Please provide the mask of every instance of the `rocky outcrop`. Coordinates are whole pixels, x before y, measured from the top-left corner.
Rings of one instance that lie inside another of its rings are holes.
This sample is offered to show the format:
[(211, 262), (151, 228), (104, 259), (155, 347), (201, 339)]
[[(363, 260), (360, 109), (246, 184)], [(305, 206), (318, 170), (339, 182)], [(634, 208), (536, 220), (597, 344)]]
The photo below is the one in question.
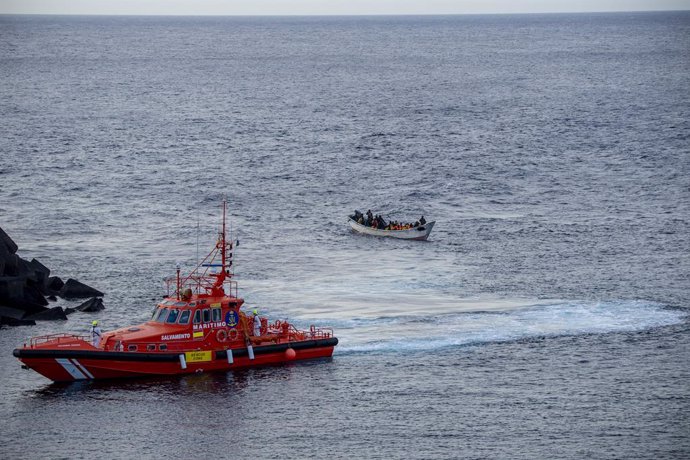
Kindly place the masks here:
[(78, 298), (101, 297), (105, 294), (91, 287), (76, 280), (72, 279), (68, 279), (67, 281), (61, 289), (59, 294), (62, 298), (71, 299)]
[[(23, 259), (17, 254), (18, 246), (2, 228), (0, 228), (0, 325), (34, 325), (36, 320), (67, 320), (67, 310), (74, 311), (99, 311), (104, 309), (102, 299), (103, 293), (89, 286), (71, 278), (65, 283), (58, 276), (50, 276), (51, 270), (35, 258), (29, 261)], [(48, 303), (46, 297), (51, 300), (56, 300), (56, 295), (66, 299), (92, 298), (75, 308), (64, 310), (60, 307), (47, 308)]]
[(23, 326), (36, 325), (35, 321), (31, 320), (17, 319), (12, 319), (14, 318), (0, 316), (0, 326), (6, 325), (7, 326)]
[(16, 244), (2, 228), (0, 228), (0, 244), (7, 248), (9, 252), (9, 253), (14, 254), (18, 251), (18, 246)]
[(65, 311), (67, 315), (75, 311), (88, 312), (95, 312), (100, 311), (105, 309), (102, 299), (94, 297), (81, 304), (75, 308), (67, 308)]
[(49, 308), (42, 311), (25, 317), (24, 319), (29, 320), (35, 321), (40, 320), (67, 320), (66, 314), (62, 307), (57, 307)]
[(61, 290), (65, 283), (62, 280), (62, 279), (56, 276), (51, 276), (53, 277), (49, 277), (47, 286), (50, 291), (53, 292), (57, 293)]

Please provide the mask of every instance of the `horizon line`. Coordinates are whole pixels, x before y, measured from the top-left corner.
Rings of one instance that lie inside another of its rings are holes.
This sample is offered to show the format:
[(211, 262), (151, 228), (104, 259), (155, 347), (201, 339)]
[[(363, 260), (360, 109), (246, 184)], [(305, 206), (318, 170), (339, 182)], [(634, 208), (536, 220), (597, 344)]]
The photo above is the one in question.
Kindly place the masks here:
[(220, 14), (202, 13), (196, 14), (176, 13), (62, 13), (48, 12), (44, 13), (0, 12), (0, 16), (71, 16), (75, 17), (86, 16), (102, 17), (107, 16), (130, 17), (370, 17), (374, 16), (378, 17), (423, 16), (469, 16), (532, 15), (571, 14), (604, 14), (627, 13), (690, 12), (690, 9), (652, 9), (618, 10), (574, 11), (542, 11), (520, 12), (495, 12), (431, 13), (350, 13), (343, 14), (329, 13), (271, 14), (267, 13), (245, 14)]

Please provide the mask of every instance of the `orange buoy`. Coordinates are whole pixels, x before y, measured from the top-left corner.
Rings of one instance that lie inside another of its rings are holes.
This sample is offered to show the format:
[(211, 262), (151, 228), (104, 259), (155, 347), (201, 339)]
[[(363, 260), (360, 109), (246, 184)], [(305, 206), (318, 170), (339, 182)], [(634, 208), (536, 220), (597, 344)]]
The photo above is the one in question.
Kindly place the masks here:
[(285, 352), (285, 356), (287, 360), (291, 360), (295, 359), (296, 355), (296, 354), (295, 350), (291, 348), (287, 348)]

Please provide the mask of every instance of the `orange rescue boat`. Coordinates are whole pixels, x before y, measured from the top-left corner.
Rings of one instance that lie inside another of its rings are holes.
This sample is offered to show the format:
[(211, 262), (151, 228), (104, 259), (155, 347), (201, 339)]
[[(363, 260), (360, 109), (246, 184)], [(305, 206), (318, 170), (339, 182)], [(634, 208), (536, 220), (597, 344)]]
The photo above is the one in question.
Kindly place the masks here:
[(182, 276), (178, 266), (176, 277), (168, 279), (168, 296), (156, 306), (150, 320), (142, 324), (103, 333), (100, 339), (63, 333), (33, 338), (21, 348), (16, 349), (12, 352), (24, 365), (54, 381), (67, 381), (185, 374), (280, 364), (290, 361), (331, 357), (338, 342), (332, 329), (312, 326), (307, 330), (299, 330), (286, 321), (269, 322), (265, 317), (245, 315), (241, 310), (244, 300), (237, 296), (237, 283), (233, 281), (232, 262), (233, 241), (226, 241), (226, 205), (224, 201), (222, 230), (214, 248), (200, 264), (187, 276)]

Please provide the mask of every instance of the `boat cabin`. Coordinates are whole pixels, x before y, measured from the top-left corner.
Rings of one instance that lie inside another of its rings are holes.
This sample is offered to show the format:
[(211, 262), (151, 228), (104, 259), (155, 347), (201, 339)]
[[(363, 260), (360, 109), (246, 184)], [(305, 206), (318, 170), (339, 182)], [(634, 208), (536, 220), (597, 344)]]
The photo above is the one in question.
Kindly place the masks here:
[(243, 299), (225, 297), (219, 302), (211, 303), (204, 299), (188, 302), (183, 300), (173, 299), (167, 299), (156, 306), (149, 321), (165, 324), (177, 324), (181, 325), (194, 324), (204, 324), (212, 322), (222, 322), (225, 317), (232, 311), (236, 311), (243, 303)]

